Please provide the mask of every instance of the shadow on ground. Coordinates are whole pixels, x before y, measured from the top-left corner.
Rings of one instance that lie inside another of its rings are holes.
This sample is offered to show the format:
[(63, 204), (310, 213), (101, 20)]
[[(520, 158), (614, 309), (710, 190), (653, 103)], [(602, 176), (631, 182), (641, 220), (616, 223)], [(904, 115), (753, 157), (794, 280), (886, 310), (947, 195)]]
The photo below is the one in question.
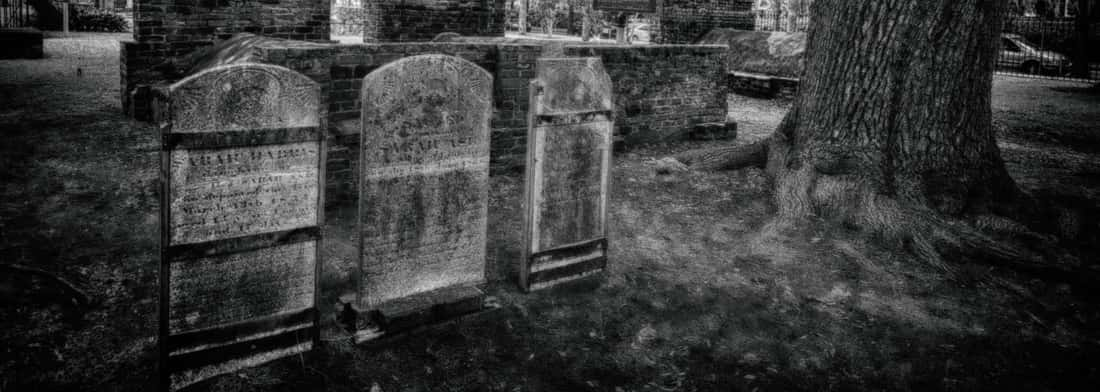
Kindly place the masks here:
[[(970, 266), (950, 277), (832, 222), (816, 222), (792, 231), (779, 231), (765, 223), (772, 211), (766, 178), (759, 170), (657, 175), (652, 161), (702, 143), (643, 147), (617, 156), (613, 178), (610, 270), (598, 278), (528, 295), (520, 294), (512, 282), (518, 256), (522, 177), (501, 175), (491, 179), (488, 291), (503, 302), (502, 309), (410, 336), (381, 347), (352, 346), (336, 334), (326, 333), (326, 345), (310, 353), (213, 379), (193, 388), (200, 391), (318, 390), (351, 391), (491, 390), (496, 391), (963, 390), (1059, 390), (1097, 384), (1098, 326), (1096, 301), (1071, 286), (983, 266)], [(50, 281), (8, 275), (0, 278), (0, 390), (150, 390), (155, 372), (156, 217), (156, 138), (151, 127), (125, 119), (118, 109), (117, 44), (101, 40), (50, 39), (45, 61), (0, 61), (0, 180), (0, 260), (34, 266), (61, 275), (92, 295), (93, 305), (78, 308)], [(997, 78), (994, 113), (1004, 128), (1002, 147), (1010, 169), (1025, 188), (1069, 198), (1095, 209), (1098, 172), (1097, 94), (1054, 82)], [(351, 206), (331, 208), (326, 232), (325, 301), (331, 303), (352, 284), (355, 248)], [(741, 143), (766, 135), (782, 115), (785, 104), (732, 96), (730, 117), (743, 123)], [(1087, 261), (1095, 255), (1087, 244), (1069, 243), (1066, 250)], [(1078, 224), (1082, 242), (1096, 234), (1095, 220)]]

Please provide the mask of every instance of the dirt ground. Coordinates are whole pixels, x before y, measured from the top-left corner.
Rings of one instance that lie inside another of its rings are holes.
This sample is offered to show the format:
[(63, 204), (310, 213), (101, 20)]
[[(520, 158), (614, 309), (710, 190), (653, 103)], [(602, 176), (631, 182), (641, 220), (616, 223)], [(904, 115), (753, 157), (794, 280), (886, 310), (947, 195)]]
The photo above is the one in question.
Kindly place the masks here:
[[(499, 299), (503, 308), (376, 347), (348, 345), (326, 318), (325, 345), (312, 352), (197, 384), (198, 391), (322, 390), (341, 391), (577, 391), (1076, 390), (1100, 382), (1100, 308), (1092, 291), (984, 265), (959, 266), (966, 274), (945, 275), (829, 222), (817, 222), (794, 232), (779, 232), (765, 223), (772, 212), (766, 179), (760, 170), (657, 175), (654, 160), (707, 142), (641, 147), (614, 157), (609, 271), (597, 278), (525, 296), (512, 283), (519, 252), (521, 176), (496, 176), (491, 179), (488, 292)], [(47, 60), (0, 60), (0, 261), (36, 267), (64, 277), (92, 297), (93, 304), (79, 307), (54, 282), (18, 274), (0, 273), (0, 391), (151, 391), (155, 374), (157, 235), (156, 138), (150, 125), (127, 120), (119, 110), (117, 44), (100, 36), (46, 40)], [(1001, 146), (1010, 172), (1025, 189), (1094, 212), (1100, 199), (1100, 91), (1072, 83), (996, 77), (993, 112), (1002, 134)], [(348, 284), (353, 258), (350, 206), (329, 209), (324, 284), (325, 301), (332, 304)], [(739, 144), (767, 135), (783, 116), (787, 103), (730, 96), (730, 117), (740, 123)], [(1097, 219), (1079, 219), (1064, 244), (1067, 258), (1096, 267)]]

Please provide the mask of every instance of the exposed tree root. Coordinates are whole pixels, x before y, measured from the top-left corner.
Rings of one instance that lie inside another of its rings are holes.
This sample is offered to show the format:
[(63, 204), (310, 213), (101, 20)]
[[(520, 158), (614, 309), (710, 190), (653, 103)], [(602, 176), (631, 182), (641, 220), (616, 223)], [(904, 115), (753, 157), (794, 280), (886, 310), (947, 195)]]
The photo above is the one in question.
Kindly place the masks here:
[[(953, 275), (959, 261), (969, 261), (1009, 268), (1047, 279), (1062, 281), (1089, 288), (1100, 284), (1100, 275), (1093, 271), (1058, 262), (1044, 255), (1014, 244), (1020, 242), (1044, 246), (1057, 241), (1052, 236), (1039, 234), (1013, 219), (987, 213), (965, 219), (945, 216), (918, 202), (903, 202), (894, 197), (880, 194), (858, 174), (835, 171), (824, 173), (820, 166), (804, 165), (795, 169), (788, 169), (786, 163), (788, 146), (783, 131), (790, 128), (786, 120), (777, 132), (768, 138), (746, 145), (689, 151), (674, 157), (695, 170), (733, 170), (750, 167), (765, 167), (773, 181), (773, 195), (777, 210), (776, 222), (781, 226), (792, 225), (809, 216), (827, 216), (846, 223), (886, 242), (901, 245), (925, 263)], [(1000, 241), (994, 237), (1010, 237), (1016, 241)], [(1017, 204), (1031, 198), (1015, 197)]]
[(746, 145), (732, 146), (690, 151), (677, 155), (675, 159), (698, 170), (734, 170), (751, 166), (764, 167), (767, 160), (769, 139), (764, 139)]

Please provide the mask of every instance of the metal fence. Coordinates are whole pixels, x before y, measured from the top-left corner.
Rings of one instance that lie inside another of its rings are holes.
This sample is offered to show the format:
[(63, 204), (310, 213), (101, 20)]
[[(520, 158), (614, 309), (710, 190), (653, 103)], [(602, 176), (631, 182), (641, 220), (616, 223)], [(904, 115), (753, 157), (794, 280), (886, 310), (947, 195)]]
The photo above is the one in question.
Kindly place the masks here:
[(762, 31), (804, 32), (808, 29), (810, 17), (808, 12), (795, 14), (784, 10), (754, 10), (755, 17), (754, 22), (755, 30)]
[(0, 0), (0, 28), (31, 27), (35, 26), (37, 18), (34, 8), (24, 0)]
[(1053, 79), (1092, 81), (1100, 81), (1100, 52), (1095, 49), (1100, 46), (1100, 23), (1093, 21), (1086, 22), (1074, 18), (1011, 17), (1005, 20), (1004, 29), (999, 42), (1000, 48), (996, 66), (999, 73), (1013, 75)]

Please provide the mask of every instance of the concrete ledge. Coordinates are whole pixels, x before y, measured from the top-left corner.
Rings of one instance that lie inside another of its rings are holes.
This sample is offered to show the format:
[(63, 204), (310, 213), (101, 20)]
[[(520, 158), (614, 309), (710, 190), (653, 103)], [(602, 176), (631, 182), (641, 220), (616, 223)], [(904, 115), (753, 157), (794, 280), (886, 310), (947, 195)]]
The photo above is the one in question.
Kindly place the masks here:
[(452, 287), (443, 288), (390, 301), (366, 312), (361, 312), (359, 316), (364, 322), (362, 328), (358, 328), (354, 340), (356, 344), (402, 335), (435, 325), (447, 323), (483, 311), (495, 309), (492, 305), (487, 303), (485, 294), (478, 287), (461, 285)]

